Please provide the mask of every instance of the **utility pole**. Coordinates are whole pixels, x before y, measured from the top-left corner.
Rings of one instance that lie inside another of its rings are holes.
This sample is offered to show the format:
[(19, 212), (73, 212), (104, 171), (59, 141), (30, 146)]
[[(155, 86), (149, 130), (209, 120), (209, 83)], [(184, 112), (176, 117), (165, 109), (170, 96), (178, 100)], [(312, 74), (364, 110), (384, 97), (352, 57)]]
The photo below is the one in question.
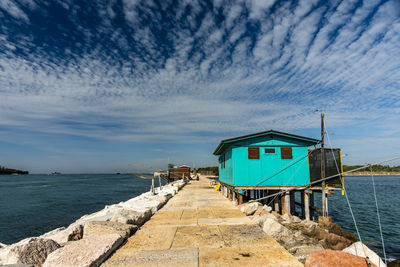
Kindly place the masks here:
[[(325, 160), (324, 141), (324, 113), (321, 113), (321, 179), (324, 179), (325, 177)], [(324, 181), (323, 180), (321, 185), (322, 189), (322, 213), (323, 217), (327, 217), (328, 216), (327, 207), (327, 201), (326, 186), (326, 182)]]

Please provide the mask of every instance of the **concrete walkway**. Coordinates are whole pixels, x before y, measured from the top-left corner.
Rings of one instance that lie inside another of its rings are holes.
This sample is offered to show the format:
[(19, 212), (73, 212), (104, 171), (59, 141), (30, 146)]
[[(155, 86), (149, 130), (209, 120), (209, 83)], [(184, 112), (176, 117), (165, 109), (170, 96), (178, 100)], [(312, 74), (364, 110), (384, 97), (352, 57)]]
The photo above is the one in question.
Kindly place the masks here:
[(138, 231), (101, 266), (114, 266), (245, 266), (304, 266), (297, 259), (290, 254), (272, 238), (265, 234), (259, 226), (254, 224), (230, 201), (210, 187), (208, 179), (202, 178), (198, 181), (192, 181), (187, 185), (160, 210)]

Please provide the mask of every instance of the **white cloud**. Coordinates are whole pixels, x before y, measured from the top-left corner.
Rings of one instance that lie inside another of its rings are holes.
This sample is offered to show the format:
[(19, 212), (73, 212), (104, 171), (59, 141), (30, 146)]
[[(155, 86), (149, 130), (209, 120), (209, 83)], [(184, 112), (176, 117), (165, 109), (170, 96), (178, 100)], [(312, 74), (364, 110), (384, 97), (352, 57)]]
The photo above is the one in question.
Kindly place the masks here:
[[(73, 48), (67, 48), (75, 59), (70, 61), (57, 57), (49, 59), (46, 49), (39, 46), (36, 53), (23, 57), (13, 52), (18, 49), (29, 51), (32, 41), (32, 36), (21, 37), (17, 43), (11, 40), (9, 31), (1, 36), (0, 73), (0, 125), (12, 129), (25, 129), (31, 131), (125, 141), (146, 142), (152, 140), (167, 142), (206, 142), (210, 140), (198, 134), (204, 130), (218, 136), (232, 135), (273, 128), (288, 131), (299, 131), (318, 127), (318, 117), (311, 111), (317, 108), (325, 109), (330, 119), (330, 128), (350, 126), (360, 121), (366, 121), (357, 127), (376, 127), (367, 120), (382, 121), (376, 132), (399, 133), (399, 114), (400, 58), (398, 46), (400, 42), (400, 22), (395, 12), (390, 13), (391, 3), (382, 4), (374, 14), (378, 3), (368, 1), (356, 9), (354, 2), (342, 1), (337, 8), (330, 6), (316, 7), (315, 2), (301, 1), (298, 6), (292, 8), (289, 2), (277, 5), (275, 12), (269, 13), (276, 1), (253, 1), (245, 3), (250, 12), (247, 18), (243, 16), (244, 6), (241, 2), (231, 7), (228, 3), (216, 2), (215, 7), (226, 8), (227, 19), (218, 28), (215, 17), (216, 10), (205, 11), (202, 2), (188, 2), (176, 8), (176, 20), (181, 23), (159, 32), (140, 23), (139, 17), (145, 14), (152, 18), (156, 29), (161, 26), (161, 13), (153, 12), (153, 2), (124, 1), (123, 11), (132, 35), (128, 36), (122, 28), (109, 28), (116, 15), (111, 3), (100, 7), (98, 13), (103, 22), (94, 30), (77, 24), (77, 30), (85, 33), (88, 40), (102, 34), (106, 43), (99, 43), (89, 48), (85, 40), (80, 40), (82, 49), (89, 52), (77, 54)], [(3, 1), (0, 8), (8, 7), (17, 19), (29, 18), (10, 1)], [(125, 51), (126, 57), (119, 56), (117, 49)], [(160, 44), (160, 32), (167, 42)], [(128, 52), (133, 46), (136, 52)], [(187, 8), (190, 14), (184, 17)], [(138, 8), (145, 13), (137, 13)], [(254, 26), (252, 33), (249, 25)]]

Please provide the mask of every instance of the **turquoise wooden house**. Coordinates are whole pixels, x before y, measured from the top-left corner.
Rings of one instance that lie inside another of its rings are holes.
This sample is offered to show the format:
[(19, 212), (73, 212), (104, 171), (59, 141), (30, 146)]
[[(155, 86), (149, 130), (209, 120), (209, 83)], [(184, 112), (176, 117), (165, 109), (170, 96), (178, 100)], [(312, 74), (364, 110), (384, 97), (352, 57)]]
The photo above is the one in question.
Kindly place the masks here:
[(259, 187), (269, 189), (274, 189), (291, 186), (298, 186), (305, 185), (310, 183), (310, 176), (308, 151), (308, 147), (317, 145), (321, 140), (291, 134), (272, 130), (229, 139), (222, 140), (213, 153), (219, 157), (219, 181), (223, 184), (239, 189), (245, 189), (251, 187)]

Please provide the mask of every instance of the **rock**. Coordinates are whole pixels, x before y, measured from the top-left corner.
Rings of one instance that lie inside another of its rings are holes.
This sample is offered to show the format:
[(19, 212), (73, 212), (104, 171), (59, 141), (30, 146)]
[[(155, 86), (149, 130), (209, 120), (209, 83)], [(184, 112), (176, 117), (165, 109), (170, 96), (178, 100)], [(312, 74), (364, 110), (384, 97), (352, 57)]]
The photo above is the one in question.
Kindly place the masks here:
[(152, 215), (151, 211), (149, 210), (148, 210), (141, 212), (136, 211), (132, 210), (119, 210), (119, 211), (115, 213), (113, 217), (109, 220), (111, 221), (126, 224), (132, 224), (137, 225), (139, 226), (144, 224)]
[(70, 241), (75, 241), (81, 239), (83, 236), (84, 222), (76, 222), (65, 228), (58, 228), (39, 237), (41, 238), (54, 240), (56, 242), (62, 245), (67, 242)]
[(357, 242), (342, 250), (344, 252), (349, 253), (353, 255), (359, 256), (364, 258), (368, 257), (371, 262), (377, 266), (386, 267), (385, 263), (382, 260), (376, 253), (367, 247), (367, 246), (360, 242)]
[(293, 223), (300, 223), (301, 221), (301, 219), (300, 218), (296, 216), (292, 216), (291, 218)]
[(269, 213), (272, 211), (272, 207), (268, 206), (269, 205), (264, 205), (263, 208), (263, 210)]
[[(327, 249), (328, 250), (323, 250), (314, 252), (310, 254), (307, 258), (304, 267), (332, 267), (336, 266), (345, 267), (363, 267), (367, 266), (366, 261), (364, 258), (340, 251), (335, 251)], [(372, 264), (371, 266), (377, 266)]]
[(272, 220), (277, 220), (275, 216), (270, 213), (269, 213), (262, 215), (258, 216), (254, 216), (252, 219), (253, 222), (261, 226), (263, 226), (266, 219), (269, 218), (274, 219)]
[(258, 206), (258, 207), (255, 213), (253, 213), (253, 216), (259, 216), (263, 213), (265, 213), (264, 208), (263, 210), (263, 206)]
[(48, 256), (43, 266), (44, 267), (87, 267), (98, 266), (116, 249), (122, 244), (123, 238), (117, 234), (112, 234), (108, 235), (95, 235), (89, 236), (77, 241), (68, 243), (63, 247), (55, 251)]
[(108, 221), (104, 222), (98, 221), (90, 221), (85, 224), (84, 233), (84, 239), (88, 236), (94, 235), (115, 234), (119, 234), (122, 238), (126, 239), (127, 238), (134, 233), (135, 233), (138, 227), (136, 225), (126, 224), (115, 222)]
[(240, 208), (241, 212), (245, 213), (247, 217), (248, 216), (253, 215), (261, 205), (261, 203), (257, 202), (250, 202), (252, 203), (248, 203), (242, 204), (242, 206)]
[(22, 247), (27, 244), (31, 241), (35, 240), (38, 238), (34, 238), (30, 237), (32, 238), (27, 238), (22, 240), (17, 243), (12, 244), (0, 249), (0, 266), (3, 264), (11, 264), (18, 263), (19, 261), (19, 252)]
[(0, 251), (0, 264), (13, 264), (20, 263), (29, 264), (33, 264), (36, 266), (42, 266), (42, 265), (48, 254), (61, 247), (59, 244), (52, 240), (39, 238), (28, 238), (16, 243), (8, 246), (4, 248)]
[(350, 243), (356, 242), (357, 239), (355, 234), (348, 232), (344, 230), (338, 225), (332, 222), (330, 217), (326, 217), (320, 216), (318, 218), (318, 223), (319, 227), (320, 227), (327, 230), (331, 233), (338, 235), (350, 240), (352, 242)]
[(16, 264), (12, 264), (0, 265), (3, 267), (34, 267), (34, 265), (29, 264), (17, 263)]
[(300, 262), (304, 264), (308, 256), (312, 253), (318, 251), (324, 250), (324, 249), (321, 245), (317, 243), (318, 244), (304, 244), (292, 247), (291, 249), (288, 249), (289, 252), (297, 258)]
[(292, 223), (292, 219), (290, 215), (286, 213), (282, 215), (281, 218), (287, 223)]
[(290, 235), (290, 231), (285, 227), (279, 223), (275, 220), (271, 218), (266, 218), (266, 219), (263, 226), (263, 231), (269, 235), (273, 237), (279, 241), (286, 241)]
[(31, 241), (27, 244), (22, 247), (19, 254), (19, 260), (21, 263), (34, 265), (36, 267), (42, 266), (46, 259), (49, 254), (61, 247), (58, 243), (53, 240), (49, 239), (37, 239)]

